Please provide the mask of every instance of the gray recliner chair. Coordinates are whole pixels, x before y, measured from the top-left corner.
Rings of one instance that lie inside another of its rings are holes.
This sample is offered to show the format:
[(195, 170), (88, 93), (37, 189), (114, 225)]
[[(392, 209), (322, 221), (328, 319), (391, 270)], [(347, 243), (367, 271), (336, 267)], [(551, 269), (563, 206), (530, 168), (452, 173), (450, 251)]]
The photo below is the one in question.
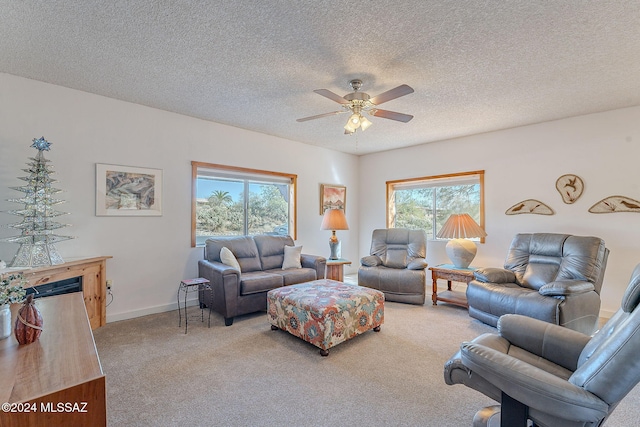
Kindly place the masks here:
[(385, 300), (390, 301), (424, 305), (426, 292), (426, 234), (423, 230), (393, 229), (377, 229), (373, 231), (370, 255), (362, 258), (358, 274), (358, 284), (381, 291), (385, 294)]
[(597, 237), (545, 233), (523, 234), (515, 235), (511, 244), (503, 268), (480, 268), (474, 272), (475, 279), (468, 284), (466, 293), (469, 310), (469, 315), (495, 327), (500, 316), (507, 314), (521, 314), (589, 334), (594, 332), (598, 320), (600, 305), (600, 293), (609, 252), (603, 240)]
[(447, 384), (465, 384), (502, 404), (481, 409), (475, 416), (472, 426), (511, 427), (526, 426), (528, 418), (537, 427), (600, 427), (618, 404), (640, 381), (640, 263), (634, 270), (618, 311), (593, 337), (565, 328), (520, 315), (505, 315), (498, 321), (498, 334), (484, 334), (469, 342), (463, 343), (460, 350), (445, 364), (444, 379)]

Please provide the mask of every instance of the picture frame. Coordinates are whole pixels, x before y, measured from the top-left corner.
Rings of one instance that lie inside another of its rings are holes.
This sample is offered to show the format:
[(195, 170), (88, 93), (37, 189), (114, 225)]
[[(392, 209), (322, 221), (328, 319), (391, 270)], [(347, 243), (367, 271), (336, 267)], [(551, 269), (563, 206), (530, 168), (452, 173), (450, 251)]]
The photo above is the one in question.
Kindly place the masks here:
[(324, 214), (325, 210), (330, 209), (342, 209), (346, 214), (346, 186), (327, 184), (320, 184), (320, 215)]
[(159, 169), (96, 163), (96, 216), (162, 216), (162, 201), (163, 171)]

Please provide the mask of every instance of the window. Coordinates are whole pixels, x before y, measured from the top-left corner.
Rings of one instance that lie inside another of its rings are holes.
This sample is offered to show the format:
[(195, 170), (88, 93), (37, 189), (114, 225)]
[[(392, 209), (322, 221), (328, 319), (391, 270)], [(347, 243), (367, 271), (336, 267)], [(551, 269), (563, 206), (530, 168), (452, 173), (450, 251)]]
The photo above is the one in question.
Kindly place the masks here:
[(435, 239), (437, 233), (451, 214), (456, 213), (467, 213), (484, 229), (484, 171), (474, 171), (454, 174), (393, 181), (387, 181), (387, 227), (392, 228), (409, 228), (425, 230), (428, 238)]
[(296, 236), (295, 214), (296, 210), (296, 175), (242, 168), (196, 162), (192, 162), (192, 246), (202, 246), (207, 238), (212, 236), (251, 235), (265, 234), (280, 235), (291, 235), (295, 240)]

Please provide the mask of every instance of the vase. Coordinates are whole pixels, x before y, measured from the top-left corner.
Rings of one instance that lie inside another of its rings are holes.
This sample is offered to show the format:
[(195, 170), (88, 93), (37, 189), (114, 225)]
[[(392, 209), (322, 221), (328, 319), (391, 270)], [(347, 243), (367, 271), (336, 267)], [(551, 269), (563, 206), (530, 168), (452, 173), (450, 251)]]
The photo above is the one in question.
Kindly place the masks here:
[(4, 304), (0, 306), (0, 339), (4, 339), (10, 336), (12, 331), (11, 317), (10, 304)]

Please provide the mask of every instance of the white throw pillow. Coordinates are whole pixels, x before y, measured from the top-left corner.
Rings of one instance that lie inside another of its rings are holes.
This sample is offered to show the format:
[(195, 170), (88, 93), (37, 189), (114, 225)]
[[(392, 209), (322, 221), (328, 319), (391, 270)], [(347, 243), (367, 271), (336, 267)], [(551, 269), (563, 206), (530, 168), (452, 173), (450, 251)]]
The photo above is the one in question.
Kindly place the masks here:
[(301, 256), (302, 246), (290, 246), (284, 245), (284, 259), (282, 267), (283, 270), (288, 269), (297, 268), (301, 268), (301, 262), (300, 258)]
[(226, 247), (222, 247), (221, 251), (220, 252), (220, 258), (223, 264), (234, 268), (238, 270), (239, 271), (241, 271), (241, 268), (236, 258), (232, 252)]

